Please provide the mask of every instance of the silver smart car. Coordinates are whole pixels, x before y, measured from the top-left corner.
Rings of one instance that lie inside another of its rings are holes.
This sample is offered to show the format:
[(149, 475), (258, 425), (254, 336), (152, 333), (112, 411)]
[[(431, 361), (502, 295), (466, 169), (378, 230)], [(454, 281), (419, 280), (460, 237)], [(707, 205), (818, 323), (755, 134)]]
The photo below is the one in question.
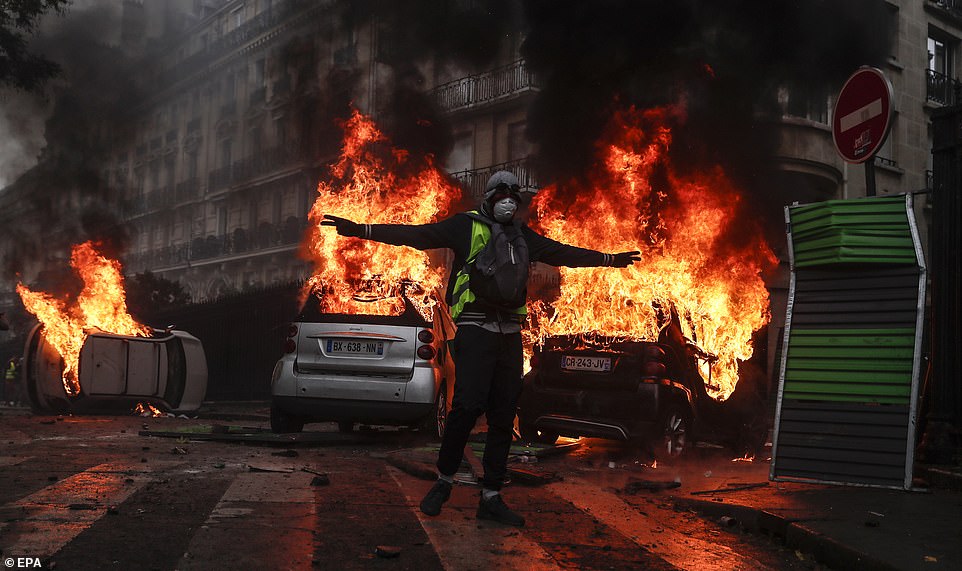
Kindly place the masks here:
[(311, 295), (294, 324), (290, 325), (283, 355), (276, 364), (272, 380), (271, 429), (278, 433), (300, 432), (307, 422), (337, 422), (342, 433), (352, 431), (356, 424), (408, 426), (417, 427), (436, 435), (441, 434), (453, 392), (454, 368), (447, 343), (454, 338), (454, 325), (444, 304), (437, 303), (432, 321), (428, 321), (406, 301), (406, 311), (398, 316), (330, 314), (319, 313), (315, 296)]

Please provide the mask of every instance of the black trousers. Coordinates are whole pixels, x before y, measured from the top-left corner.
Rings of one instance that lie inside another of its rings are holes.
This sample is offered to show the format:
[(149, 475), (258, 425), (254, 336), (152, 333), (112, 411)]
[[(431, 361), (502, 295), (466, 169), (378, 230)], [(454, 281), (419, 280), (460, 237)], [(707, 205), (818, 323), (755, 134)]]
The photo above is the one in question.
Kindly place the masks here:
[(513, 425), (520, 393), (523, 368), (521, 333), (506, 334), (491, 332), (476, 326), (465, 325), (458, 328), (454, 342), (454, 353), (456, 378), (451, 410), (447, 418), (437, 463), (439, 473), (450, 476), (456, 473), (461, 463), (465, 447), (479, 415), (486, 414), (488, 430), (482, 462), (484, 473), (481, 483), (487, 489), (499, 490), (503, 484), (507, 469), (507, 460), (513, 437)]

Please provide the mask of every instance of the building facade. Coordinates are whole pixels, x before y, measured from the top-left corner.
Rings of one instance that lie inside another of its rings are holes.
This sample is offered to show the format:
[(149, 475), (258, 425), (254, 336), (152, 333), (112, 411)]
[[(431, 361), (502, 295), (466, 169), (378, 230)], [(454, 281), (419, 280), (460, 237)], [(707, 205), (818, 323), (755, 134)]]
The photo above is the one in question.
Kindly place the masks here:
[[(352, 105), (376, 118), (383, 81), (392, 72), (380, 57), (390, 47), (376, 20), (348, 24), (334, 16), (334, 1), (276, 0), (171, 0), (163, 2), (124, 1), (119, 42), (126, 52), (145, 56), (148, 93), (136, 106), (122, 111), (130, 131), (110, 150), (101, 178), (122, 197), (115, 205), (131, 236), (123, 259), (128, 276), (147, 271), (182, 284), (196, 302), (307, 277), (311, 268), (297, 254), (318, 181), (337, 152), (336, 134), (319, 113), (339, 84), (350, 84)], [(882, 70), (894, 86), (894, 116), (890, 136), (874, 162), (877, 195), (918, 192), (917, 208), (923, 232), (928, 208), (925, 197), (931, 176), (931, 111), (957, 102), (958, 77), (962, 69), (962, 3), (958, 0), (898, 0), (886, 4), (897, 26), (890, 58)], [(520, 23), (486, 72), (462, 73), (455, 67), (422, 65), (431, 95), (453, 127), (453, 149), (444, 165), (469, 193), (478, 197), (489, 174), (503, 168), (516, 172), (526, 186), (537, 189), (538, 179), (526, 160), (532, 151), (525, 137), (526, 110), (540, 85), (519, 54), (522, 38)], [(834, 148), (830, 123), (834, 93), (800, 99), (787, 88), (778, 93), (782, 116), (769, 118), (780, 125), (781, 145), (776, 158), (782, 178), (773, 187), (790, 189), (781, 197), (785, 203), (865, 196), (865, 167), (843, 162)], [(6, 228), (45, 229), (16, 183), (0, 194), (0, 215)], [(772, 279), (774, 329), (769, 336), (769, 363), (776, 355), (787, 287), (787, 269)], [(70, 252), (59, 250), (28, 258), (19, 277), (30, 284), (48, 264), (63, 264)], [(80, 208), (82, 199), (66, 193), (48, 206), (63, 215)], [(18, 304), (12, 279), (1, 283), (0, 310)]]

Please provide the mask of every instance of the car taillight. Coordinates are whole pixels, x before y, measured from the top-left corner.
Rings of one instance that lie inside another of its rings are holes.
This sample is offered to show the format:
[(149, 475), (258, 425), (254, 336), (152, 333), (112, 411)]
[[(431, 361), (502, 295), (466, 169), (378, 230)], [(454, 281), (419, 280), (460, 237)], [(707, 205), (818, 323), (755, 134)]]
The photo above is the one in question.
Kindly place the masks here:
[(434, 340), (434, 335), (432, 331), (427, 329), (423, 329), (418, 333), (417, 337), (420, 342), (428, 344), (432, 343)]
[(666, 373), (666, 367), (664, 363), (653, 361), (646, 361), (643, 366), (642, 370), (645, 377), (663, 377)]
[(296, 343), (293, 338), (289, 338), (285, 340), (284, 347), (284, 353), (289, 354), (296, 352)]
[(290, 338), (294, 338), (297, 336), (298, 330), (297, 325), (292, 323), (289, 327), (287, 335)]
[(418, 348), (416, 352), (418, 357), (424, 360), (430, 360), (434, 358), (436, 354), (434, 347), (430, 345), (423, 345)]

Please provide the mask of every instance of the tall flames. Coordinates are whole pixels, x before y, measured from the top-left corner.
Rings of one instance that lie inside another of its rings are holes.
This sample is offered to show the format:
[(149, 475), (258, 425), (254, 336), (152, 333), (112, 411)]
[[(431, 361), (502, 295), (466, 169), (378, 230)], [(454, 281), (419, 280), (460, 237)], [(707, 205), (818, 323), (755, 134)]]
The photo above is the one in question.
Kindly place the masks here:
[(79, 356), (89, 330), (97, 330), (123, 335), (148, 337), (151, 333), (150, 328), (136, 322), (127, 312), (126, 297), (120, 263), (99, 253), (95, 244), (89, 241), (73, 247), (70, 264), (82, 279), (83, 287), (79, 295), (71, 302), (43, 292), (34, 292), (19, 282), (16, 288), (26, 309), (37, 317), (43, 327), (44, 339), (54, 347), (64, 360), (63, 382), (68, 395), (73, 396), (80, 393), (79, 374)]
[(397, 315), (404, 311), (406, 296), (425, 317), (430, 318), (435, 300), (434, 292), (443, 286), (444, 270), (441, 264), (432, 262), (427, 253), (415, 249), (338, 236), (333, 229), (319, 226), (324, 215), (333, 215), (360, 223), (423, 224), (435, 221), (446, 214), (460, 195), (460, 190), (449, 182), (428, 156), (424, 166), (417, 167), (406, 151), (392, 147), (370, 118), (356, 111), (344, 124), (345, 135), (340, 159), (332, 166), (330, 180), (319, 182), (317, 197), (310, 213), (311, 227), (304, 245), (305, 254), (314, 262), (315, 270), (307, 285), (309, 294), (318, 295), (322, 311), (331, 313)]
[(669, 123), (683, 111), (678, 108), (660, 108), (642, 112), (632, 109), (615, 113), (599, 146), (599, 165), (588, 178), (591, 186), (572, 189), (552, 185), (541, 190), (533, 203), (538, 229), (553, 239), (606, 252), (641, 250), (641, 262), (624, 269), (598, 268), (561, 268), (560, 295), (555, 301), (531, 303), (532, 335), (535, 341), (556, 335), (598, 335), (634, 339), (656, 339), (666, 320), (663, 308), (674, 307), (679, 315), (683, 331), (696, 355), (700, 355), (700, 367), (710, 395), (721, 400), (730, 396), (738, 380), (738, 363), (752, 357), (751, 335), (768, 322), (768, 292), (760, 275), (777, 260), (759, 233), (751, 232), (746, 220), (736, 217), (743, 198), (719, 166), (695, 172), (675, 172), (668, 157), (672, 139)]
[[(598, 147), (597, 168), (584, 179), (591, 183), (569, 183), (542, 188), (532, 205), (534, 227), (555, 240), (605, 252), (641, 250), (642, 261), (629, 268), (561, 268), (560, 295), (555, 299), (530, 302), (531, 327), (526, 336), (529, 345), (554, 335), (590, 336), (594, 338), (657, 339), (668, 314), (677, 313), (692, 353), (697, 356), (709, 394), (718, 399), (728, 398), (738, 381), (738, 364), (752, 356), (751, 335), (768, 322), (768, 293), (761, 276), (777, 260), (759, 233), (739, 214), (742, 195), (720, 166), (677, 172), (670, 159), (672, 121), (683, 118), (683, 109), (678, 106), (639, 111), (631, 108), (614, 114)], [(332, 229), (319, 226), (325, 214), (365, 223), (424, 224), (445, 216), (461, 193), (429, 161), (423, 169), (412, 168), (407, 152), (392, 147), (370, 119), (357, 112), (344, 124), (345, 135), (341, 157), (331, 169), (330, 181), (318, 184), (318, 196), (309, 215), (313, 225), (303, 248), (317, 268), (306, 288), (319, 297), (322, 310), (333, 313), (397, 314), (404, 310), (403, 293), (428, 318), (435, 299), (431, 294), (441, 287), (444, 270), (421, 251), (338, 235)]]

